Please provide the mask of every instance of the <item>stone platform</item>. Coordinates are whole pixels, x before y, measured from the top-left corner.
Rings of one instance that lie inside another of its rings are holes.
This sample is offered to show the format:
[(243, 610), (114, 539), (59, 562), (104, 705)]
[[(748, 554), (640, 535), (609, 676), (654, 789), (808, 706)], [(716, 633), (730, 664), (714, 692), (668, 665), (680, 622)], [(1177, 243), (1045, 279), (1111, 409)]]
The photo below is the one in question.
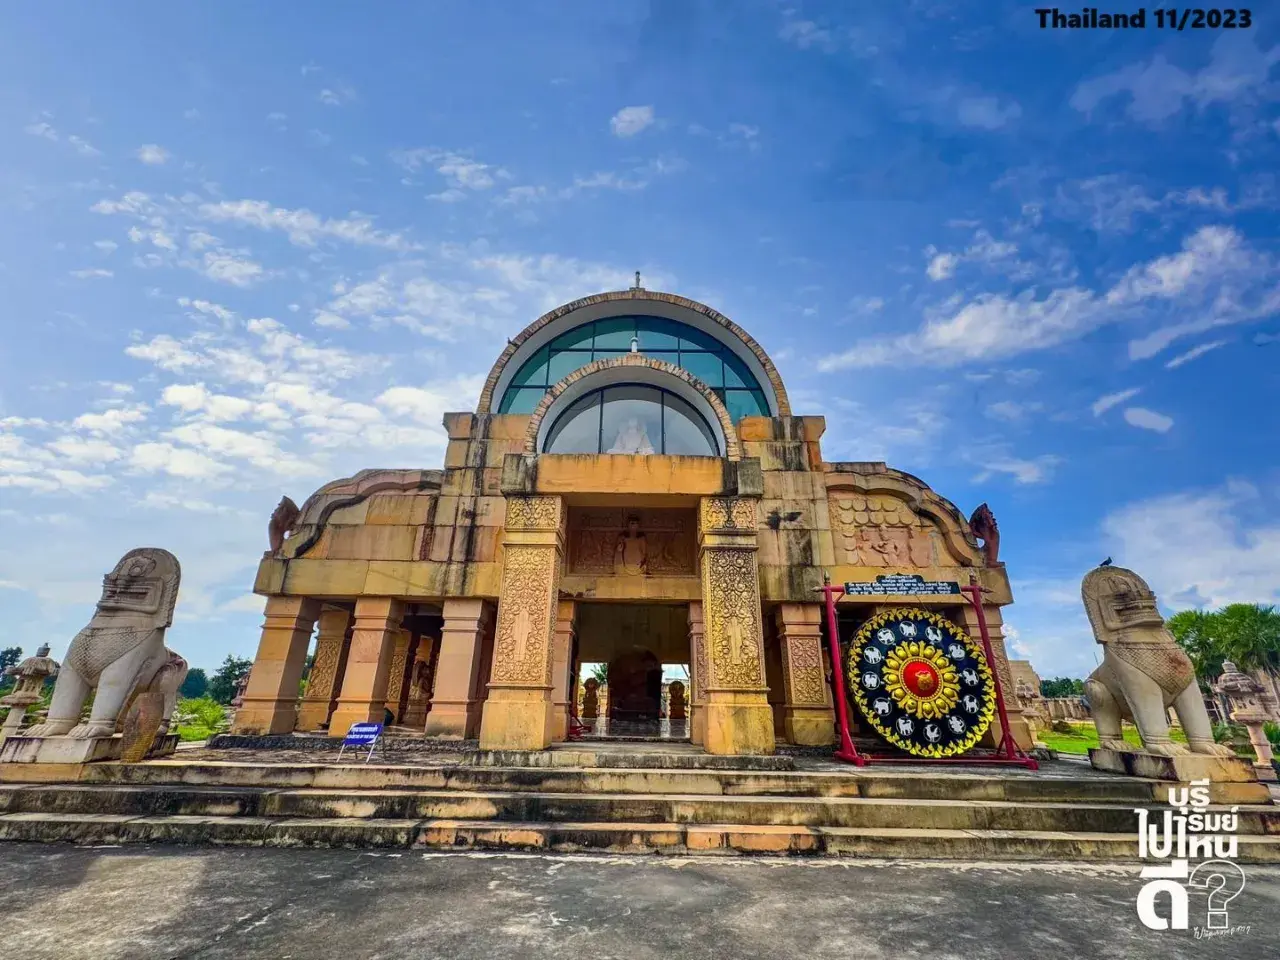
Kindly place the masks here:
[[(123, 737), (118, 734), (112, 736), (76, 739), (63, 736), (51, 737), (12, 736), (4, 740), (0, 750), (0, 763), (39, 764), (76, 764), (120, 760), (123, 755), (124, 745)], [(179, 739), (176, 734), (169, 734), (156, 740), (148, 754), (148, 758), (161, 758), (175, 753)]]
[[(779, 769), (748, 768), (741, 758), (711, 757), (694, 751), (575, 743), (544, 752), (535, 764), (525, 754), (419, 754), (410, 762), (364, 764), (311, 754), (269, 762), (263, 751), (185, 751), (172, 759), (129, 765), (116, 763), (0, 765), (0, 839), (102, 843), (153, 842), (204, 844), (738, 854), (813, 854), (941, 859), (1034, 860), (1133, 860), (1137, 853), (1135, 807), (1163, 807), (1168, 783), (1100, 773), (1081, 763), (1053, 762), (1035, 772), (1013, 768), (941, 769), (924, 765), (854, 768), (827, 760), (776, 757)], [(1246, 805), (1240, 807), (1239, 862), (1280, 862), (1280, 806)]]
[(1266, 803), (1270, 798), (1269, 788), (1258, 780), (1253, 764), (1237, 757), (1220, 757), (1197, 754), (1166, 756), (1155, 755), (1144, 751), (1120, 751), (1102, 748), (1090, 748), (1089, 755), (1092, 766), (1101, 771), (1134, 776), (1175, 783), (1185, 783), (1200, 779), (1210, 780), (1209, 790), (1212, 801), (1220, 803)]

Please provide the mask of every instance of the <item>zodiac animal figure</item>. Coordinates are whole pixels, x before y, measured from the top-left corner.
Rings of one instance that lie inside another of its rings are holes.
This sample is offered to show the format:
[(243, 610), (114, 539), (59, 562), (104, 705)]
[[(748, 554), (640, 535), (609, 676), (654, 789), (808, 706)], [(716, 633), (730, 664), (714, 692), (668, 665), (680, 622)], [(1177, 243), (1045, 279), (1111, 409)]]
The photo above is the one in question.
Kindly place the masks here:
[(942, 640), (942, 633), (940, 629), (933, 625), (928, 625), (925, 629), (926, 638), (933, 643), (940, 644)]
[(947, 718), (948, 724), (953, 733), (958, 734), (963, 733), (966, 728), (965, 722), (957, 716), (952, 715)]
[[(138, 548), (128, 552), (104, 578), (102, 594), (90, 623), (71, 641), (55, 686), (46, 721), (31, 728), (27, 735), (39, 737), (66, 735), (77, 740), (112, 736), (132, 694), (159, 691), (165, 699), (159, 731), (167, 730), (180, 685), (186, 674), (186, 661), (164, 646), (165, 629), (172, 623), (180, 579), (179, 561), (169, 552), (158, 548)], [(95, 693), (89, 720), (80, 724), (79, 715), (91, 691)]]
[(862, 677), (862, 682), (864, 687), (869, 690), (874, 690), (879, 688), (880, 684), (880, 680), (879, 676), (871, 672), (865, 672)]
[(887, 628), (882, 628), (877, 632), (876, 637), (879, 642), (888, 645), (895, 643), (896, 638), (892, 631)]
[(883, 659), (883, 655), (879, 649), (874, 647), (867, 647), (864, 652), (864, 657), (869, 664), (879, 664)]
[(902, 636), (909, 639), (917, 637), (917, 628), (915, 623), (911, 621), (904, 621), (899, 624), (899, 629)]
[(977, 673), (975, 670), (968, 668), (961, 672), (961, 679), (966, 685), (975, 686), (978, 684), (979, 680)]
[(883, 717), (888, 715), (891, 711), (891, 706), (889, 701), (884, 698), (878, 698), (873, 702), (872, 707), (877, 715)]
[(899, 717), (896, 722), (896, 730), (899, 735), (906, 737), (911, 735), (914, 730), (914, 723), (909, 717)]
[(942, 735), (940, 728), (933, 722), (926, 724), (924, 731), (925, 739), (932, 743), (936, 743), (940, 741)]
[(977, 713), (980, 708), (980, 704), (976, 697), (970, 694), (963, 697), (961, 702), (965, 710), (971, 713)]
[(954, 660), (962, 660), (966, 655), (966, 651), (962, 644), (956, 643), (952, 643), (947, 647), (948, 656)]
[[(1122, 738), (1121, 721), (1129, 718), (1137, 727), (1145, 750), (1154, 755), (1173, 756), (1190, 753), (1229, 757), (1233, 750), (1214, 741), (1212, 729), (1191, 661), (1166, 628), (1154, 595), (1147, 583), (1132, 570), (1112, 565), (1101, 565), (1087, 573), (1082, 583), (1082, 597), (1095, 638), (1104, 648), (1102, 664), (1086, 680), (1085, 687), (1102, 748), (1131, 752), (1135, 749)], [(1171, 741), (1167, 713), (1172, 706), (1187, 737), (1187, 746)]]

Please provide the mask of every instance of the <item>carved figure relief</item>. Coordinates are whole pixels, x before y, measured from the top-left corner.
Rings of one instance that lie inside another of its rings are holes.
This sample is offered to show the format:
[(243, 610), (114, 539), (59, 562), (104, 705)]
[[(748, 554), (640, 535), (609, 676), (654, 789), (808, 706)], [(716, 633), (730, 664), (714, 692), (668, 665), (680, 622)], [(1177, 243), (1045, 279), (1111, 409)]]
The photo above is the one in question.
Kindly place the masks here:
[(495, 682), (538, 685), (551, 683), (550, 639), (553, 633), (558, 581), (559, 555), (553, 547), (519, 545), (508, 547), (505, 557), (491, 680)]
[(561, 519), (561, 501), (559, 497), (522, 496), (507, 497), (506, 529), (533, 529), (554, 530), (559, 526)]
[(673, 509), (569, 508), (567, 572), (588, 575), (607, 575), (696, 576), (696, 551), (692, 511)]
[[(1103, 662), (1086, 681), (1085, 687), (1102, 748), (1131, 753), (1135, 749), (1122, 738), (1121, 719), (1129, 719), (1138, 727), (1145, 752), (1169, 757), (1189, 752), (1217, 756), (1232, 756), (1231, 749), (1214, 742), (1212, 729), (1190, 659), (1175, 642), (1158, 609), (1156, 598), (1147, 583), (1132, 570), (1106, 564), (1087, 573), (1082, 584), (1082, 597), (1096, 640), (1104, 647)], [(1167, 710), (1172, 706), (1188, 739), (1186, 747), (1170, 739)]]
[(852, 565), (893, 568), (928, 567), (936, 564), (933, 537), (933, 525), (915, 513), (906, 502), (890, 496), (858, 494), (834, 497), (830, 500), (832, 528), (839, 562)]
[(642, 576), (648, 574), (648, 551), (646, 534), (641, 531), (639, 516), (632, 515), (627, 518), (627, 530), (619, 535), (615, 546), (614, 565), (614, 574), (624, 576)]
[(270, 518), (268, 527), (269, 549), (269, 555), (278, 556), (283, 547), (287, 534), (294, 529), (300, 516), (300, 511), (298, 507), (289, 497), (284, 496), (274, 510)]
[(758, 575), (755, 552), (750, 550), (712, 548), (704, 551), (703, 604), (705, 623), (705, 641), (708, 646), (711, 674), (709, 686), (758, 688), (764, 685), (762, 640)]
[(732, 530), (755, 531), (757, 527), (757, 506), (754, 500), (745, 498), (707, 497), (700, 500), (700, 514), (699, 521), (701, 533), (716, 530)]
[[(164, 645), (165, 630), (172, 622), (180, 579), (179, 561), (170, 552), (155, 548), (139, 548), (128, 552), (104, 578), (102, 595), (91, 621), (71, 642), (56, 683), (47, 719), (27, 732), (32, 736), (55, 736), (64, 734), (77, 739), (112, 736), (133, 695), (146, 691), (162, 692), (164, 703), (158, 734), (166, 732), (188, 664)], [(79, 723), (80, 713), (91, 691), (96, 691), (89, 720)]]

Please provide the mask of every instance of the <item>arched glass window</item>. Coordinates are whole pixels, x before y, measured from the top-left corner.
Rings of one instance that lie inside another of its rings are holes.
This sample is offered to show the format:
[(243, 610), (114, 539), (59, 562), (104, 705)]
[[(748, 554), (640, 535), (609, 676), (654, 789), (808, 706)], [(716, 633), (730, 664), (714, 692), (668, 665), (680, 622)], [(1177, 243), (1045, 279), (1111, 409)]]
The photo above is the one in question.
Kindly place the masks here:
[(498, 407), (498, 413), (532, 413), (547, 390), (569, 374), (596, 360), (628, 354), (633, 336), (637, 339), (640, 353), (687, 370), (710, 387), (724, 403), (734, 423), (746, 416), (769, 416), (769, 405), (764, 392), (746, 364), (730, 349), (710, 335), (681, 322), (653, 316), (618, 316), (587, 322), (561, 334), (537, 350), (520, 367), (505, 390)]
[(720, 452), (716, 434), (702, 415), (687, 401), (671, 392), (657, 387), (637, 384), (620, 384), (600, 388), (577, 399), (558, 416), (547, 433), (543, 452), (555, 454), (658, 454), (700, 456), (718, 456)]

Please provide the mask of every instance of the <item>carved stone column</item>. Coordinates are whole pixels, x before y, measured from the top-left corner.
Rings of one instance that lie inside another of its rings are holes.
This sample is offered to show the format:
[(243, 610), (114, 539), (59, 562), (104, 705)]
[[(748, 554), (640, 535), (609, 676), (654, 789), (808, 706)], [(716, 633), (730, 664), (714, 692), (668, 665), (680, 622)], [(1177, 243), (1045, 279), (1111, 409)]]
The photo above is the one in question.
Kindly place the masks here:
[(572, 667), (574, 634), (575, 602), (571, 600), (559, 600), (555, 627), (552, 669), (553, 685), (552, 699), (553, 709), (553, 720), (552, 739), (556, 742), (566, 741), (568, 735), (570, 711), (570, 699), (573, 688)]
[(706, 715), (706, 678), (708, 669), (704, 631), (703, 608), (700, 602), (694, 601), (689, 604), (688, 613), (690, 652), (690, 677), (691, 685), (689, 715), (689, 728), (691, 741), (696, 744), (705, 743)]
[[(1034, 737), (1017, 697), (1003, 637), (1003, 621), (999, 606), (984, 604), (983, 608), (993, 653), (996, 661), (992, 666), (998, 672), (1012, 736), (1016, 744), (1026, 752), (1034, 748)], [(962, 626), (974, 641), (981, 645), (981, 636), (976, 614), (971, 605), (965, 604), (960, 613)], [(1001, 737), (1000, 725), (997, 718), (980, 742), (984, 745), (995, 746), (999, 744)]]
[(294, 730), (299, 687), (312, 632), (320, 610), (320, 602), (311, 598), (274, 596), (267, 599), (260, 643), (243, 697), (233, 723), (233, 732), (258, 735), (290, 733)]
[(305, 693), (297, 714), (295, 729), (302, 732), (310, 732), (326, 728), (339, 688), (348, 640), (347, 629), (352, 616), (346, 609), (326, 606), (320, 611), (317, 634), (316, 650)]
[(354, 624), (347, 663), (336, 708), (329, 723), (329, 736), (344, 736), (354, 722), (384, 722), (385, 706), (393, 650), (404, 614), (404, 602), (394, 598), (362, 597), (357, 600)]
[(785, 698), (783, 709), (784, 734), (790, 743), (806, 745), (826, 745), (834, 742), (834, 711), (830, 689), (826, 681), (821, 635), (822, 604), (781, 604), (776, 611), (776, 623), (782, 658), (782, 667)]
[(395, 635), (388, 677), (385, 709), (391, 711), (397, 724), (403, 724), (400, 703), (405, 690), (406, 675), (409, 669), (408, 656), (413, 636), (411, 631), (401, 628)]
[(553, 731), (551, 691), (554, 636), (564, 539), (565, 512), (561, 498), (553, 496), (508, 496), (504, 545), (503, 570), (488, 694), (481, 725), (480, 742), (481, 749), (539, 750), (550, 745)]
[(767, 699), (758, 568), (756, 502), (746, 498), (705, 497), (699, 503), (699, 546), (705, 638), (708, 666), (705, 690), (707, 699), (704, 747), (712, 754), (772, 754), (775, 744), (772, 712)]
[(492, 626), (492, 605), (486, 601), (478, 599), (446, 599), (443, 605), (443, 622), (430, 711), (426, 718), (425, 735), (445, 738), (470, 739), (478, 735), (481, 717), (485, 679), (482, 675), (485, 639)]
[(403, 725), (413, 727), (424, 727), (427, 715), (436, 668), (433, 662), (440, 640), (431, 633), (425, 632), (420, 634), (414, 660), (409, 670), (410, 692), (402, 721)]

